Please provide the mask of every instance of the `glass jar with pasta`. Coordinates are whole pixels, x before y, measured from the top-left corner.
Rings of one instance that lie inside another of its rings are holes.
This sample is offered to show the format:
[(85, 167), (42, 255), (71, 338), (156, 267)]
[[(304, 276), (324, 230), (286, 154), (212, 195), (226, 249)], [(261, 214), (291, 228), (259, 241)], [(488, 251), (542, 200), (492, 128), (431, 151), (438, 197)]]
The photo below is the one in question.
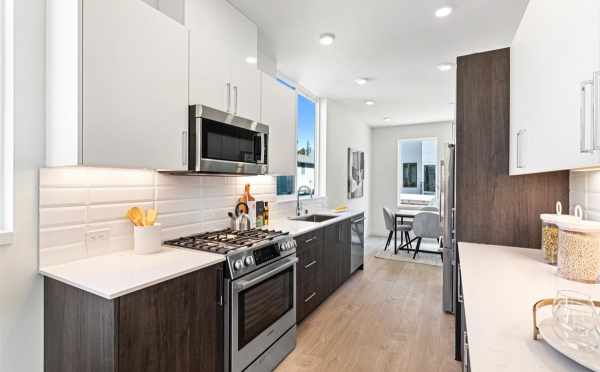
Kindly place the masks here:
[(566, 215), (562, 215), (562, 205), (560, 201), (557, 201), (556, 206), (556, 214), (541, 214), (540, 216), (542, 223), (541, 247), (544, 253), (544, 258), (547, 263), (554, 265), (557, 263), (559, 230), (557, 223), (560, 221), (570, 222), (569, 221), (575, 222), (581, 219), (581, 208), (579, 207), (575, 209), (576, 216)]

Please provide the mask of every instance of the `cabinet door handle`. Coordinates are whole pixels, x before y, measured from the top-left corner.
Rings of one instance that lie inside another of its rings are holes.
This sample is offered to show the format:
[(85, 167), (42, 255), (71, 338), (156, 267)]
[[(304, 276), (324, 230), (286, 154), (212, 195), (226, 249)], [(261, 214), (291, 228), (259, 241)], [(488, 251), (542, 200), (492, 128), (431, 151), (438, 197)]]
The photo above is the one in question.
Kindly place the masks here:
[(521, 140), (522, 136), (526, 131), (525, 129), (522, 129), (517, 132), (516, 152), (516, 156), (517, 168), (524, 168), (524, 164), (523, 166), (521, 151), (522, 152)]
[(457, 270), (458, 270), (458, 295), (458, 302), (462, 304), (464, 301), (463, 295), (462, 280), (460, 265), (459, 263)]
[(593, 83), (592, 106), (593, 110), (592, 135), (592, 149), (595, 151), (600, 149), (600, 144), (598, 140), (598, 128), (600, 120), (600, 71), (594, 72)]
[(308, 303), (310, 301), (316, 296), (316, 292), (313, 292), (311, 295), (304, 300), (304, 303)]
[[(588, 111), (586, 101), (587, 101), (586, 97), (587, 87), (589, 86), (593, 88), (594, 84), (594, 80), (590, 80), (581, 82), (580, 91), (580, 153), (589, 153), (593, 152), (593, 148), (588, 147), (587, 135), (587, 122), (586, 117)], [(594, 130), (594, 124), (592, 124), (592, 133)], [(594, 142), (594, 140), (591, 141)]]
[(226, 83), (227, 99), (227, 107), (226, 112), (228, 112), (229, 114), (231, 107), (231, 83), (227, 82), (229, 83)]
[(463, 348), (463, 370), (465, 371), (469, 371), (469, 355), (468, 357), (469, 349), (467, 331), (464, 331), (463, 335), (464, 339)]
[(183, 167), (188, 165), (188, 161), (189, 153), (188, 154), (189, 144), (188, 131), (182, 131), (182, 163)]
[(307, 244), (310, 243), (318, 238), (315, 236), (311, 238), (304, 241), (306, 242), (303, 243)]
[(303, 267), (306, 269), (307, 269), (316, 264), (317, 262), (318, 261), (314, 260), (308, 264)]
[(236, 86), (233, 87), (234, 95), (234, 115), (237, 115), (238, 111), (238, 87)]

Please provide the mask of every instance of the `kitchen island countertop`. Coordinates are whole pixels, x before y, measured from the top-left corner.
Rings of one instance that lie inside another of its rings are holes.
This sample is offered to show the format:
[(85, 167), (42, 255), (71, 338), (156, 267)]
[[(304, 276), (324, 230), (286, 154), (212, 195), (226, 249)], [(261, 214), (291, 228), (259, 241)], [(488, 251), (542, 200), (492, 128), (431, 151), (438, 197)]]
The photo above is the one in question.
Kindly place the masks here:
[[(558, 277), (556, 267), (545, 263), (542, 250), (459, 242), (460, 263), (471, 369), (473, 372), (520, 371), (589, 371), (587, 369), (565, 357), (542, 340), (533, 340), (532, 307), (536, 301), (546, 298), (554, 298), (558, 290), (575, 290), (589, 295), (595, 299), (600, 299), (600, 285), (578, 283)], [(538, 322), (551, 315), (551, 306), (539, 310)]]

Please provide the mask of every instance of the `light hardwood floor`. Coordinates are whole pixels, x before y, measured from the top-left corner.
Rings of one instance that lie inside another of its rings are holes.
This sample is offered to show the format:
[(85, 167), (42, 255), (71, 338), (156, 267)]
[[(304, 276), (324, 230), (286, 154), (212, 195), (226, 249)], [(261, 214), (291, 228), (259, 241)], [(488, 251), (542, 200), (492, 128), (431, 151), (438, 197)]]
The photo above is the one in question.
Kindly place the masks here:
[[(461, 367), (454, 359), (454, 317), (441, 311), (441, 268), (427, 265), (401, 262), (374, 258), (371, 253), (366, 260), (364, 271), (359, 271), (331, 296), (299, 326), (297, 347), (276, 370), (277, 372), (338, 371), (350, 372), (357, 371), (368, 371), (445, 372), (460, 371)], [(371, 239), (368, 243), (382, 249), (385, 242)]]

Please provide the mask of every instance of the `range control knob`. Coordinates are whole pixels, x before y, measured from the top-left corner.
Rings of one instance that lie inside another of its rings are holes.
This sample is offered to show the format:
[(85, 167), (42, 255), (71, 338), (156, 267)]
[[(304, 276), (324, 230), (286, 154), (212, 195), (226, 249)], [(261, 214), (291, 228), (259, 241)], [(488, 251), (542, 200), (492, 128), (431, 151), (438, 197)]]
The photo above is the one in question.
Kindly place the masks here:
[(244, 265), (243, 266), (243, 261), (240, 259), (239, 259), (235, 261), (234, 265), (234, 269), (237, 271), (241, 270), (242, 269)]
[(248, 256), (245, 258), (245, 262), (246, 266), (250, 266), (254, 264), (254, 260), (252, 256)]
[(287, 243), (289, 242), (283, 242), (282, 244), (281, 242), (280, 249), (282, 251), (284, 251), (288, 249)]

